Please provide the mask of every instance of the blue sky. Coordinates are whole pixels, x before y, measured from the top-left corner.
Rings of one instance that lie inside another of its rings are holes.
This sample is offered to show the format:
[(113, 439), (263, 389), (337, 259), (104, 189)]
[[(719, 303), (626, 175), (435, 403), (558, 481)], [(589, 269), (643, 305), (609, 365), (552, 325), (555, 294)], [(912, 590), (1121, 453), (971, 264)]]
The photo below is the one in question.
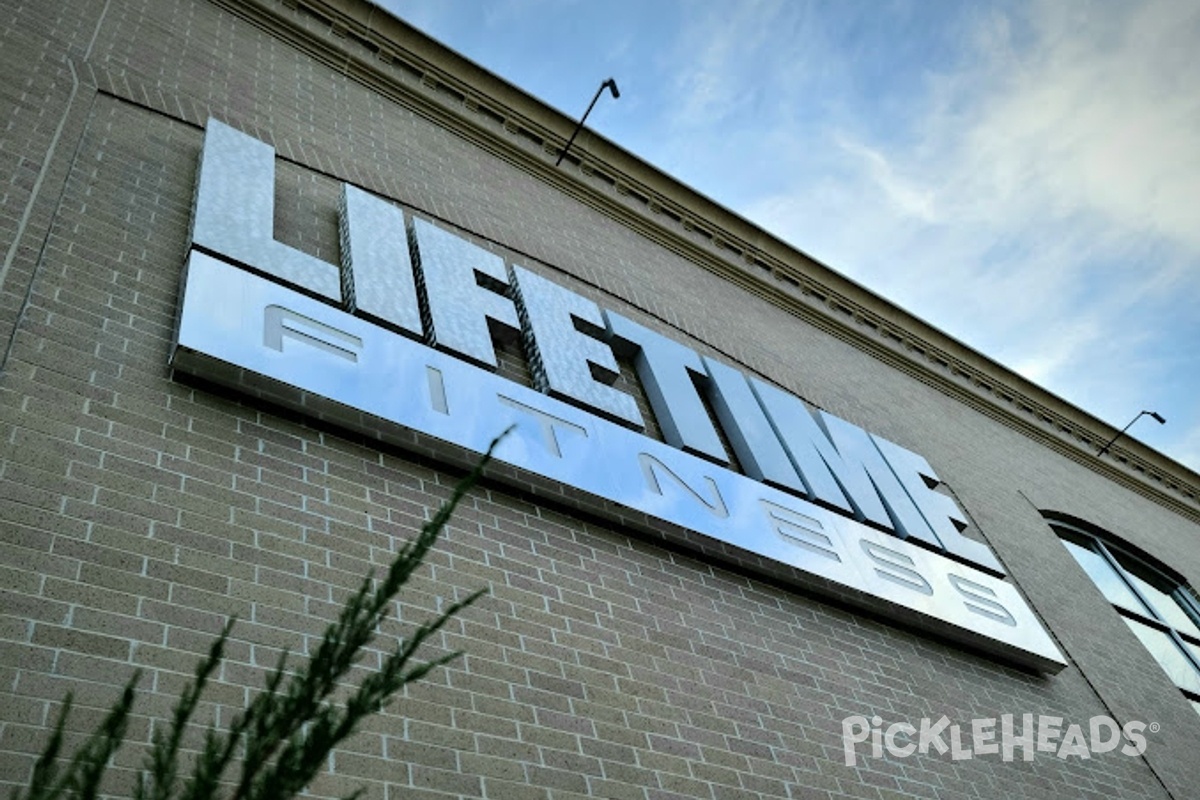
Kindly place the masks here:
[(467, 57), (572, 117), (580, 116), (602, 79), (616, 78), (622, 98), (603, 97), (587, 122), (591, 129), (925, 320), (1118, 428), (1144, 408), (1166, 416), (1165, 427), (1143, 417), (1129, 434), (1197, 471), (1200, 466), (1200, 137), (1200, 0), (1024, 0), (964, 3), (953, 0), (607, 0), (382, 0), (384, 7)]

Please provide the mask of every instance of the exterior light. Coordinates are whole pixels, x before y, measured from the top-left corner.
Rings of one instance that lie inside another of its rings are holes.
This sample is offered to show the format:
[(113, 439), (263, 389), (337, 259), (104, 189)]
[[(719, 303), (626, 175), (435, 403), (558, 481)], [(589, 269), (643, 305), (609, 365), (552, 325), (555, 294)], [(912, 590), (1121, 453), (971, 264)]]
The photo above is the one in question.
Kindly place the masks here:
[(1097, 457), (1102, 455), (1139, 419), (1145, 415), (1149, 415), (1160, 424), (1165, 424), (1166, 420), (1163, 416), (1154, 411), (1143, 410), (1119, 432), (1105, 445), (1098, 451)]
[(585, 121), (605, 88), (609, 89), (614, 99), (618, 99), (621, 95), (614, 79), (610, 77), (601, 84), (593, 98), (570, 137), (566, 145), (559, 155), (557, 160), (554, 166), (559, 166), (583, 126)]

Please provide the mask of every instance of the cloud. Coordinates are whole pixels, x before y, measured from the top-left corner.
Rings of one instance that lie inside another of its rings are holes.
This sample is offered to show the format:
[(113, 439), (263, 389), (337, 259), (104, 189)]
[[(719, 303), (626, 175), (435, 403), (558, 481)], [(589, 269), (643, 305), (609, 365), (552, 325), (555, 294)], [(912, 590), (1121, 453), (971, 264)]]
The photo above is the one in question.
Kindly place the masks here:
[(1200, 231), (1193, 209), (1200, 198), (1200, 63), (1200, 3), (1162, 0), (1128, 4), (1122, 0), (984, 0), (973, 4), (797, 2), (793, 1), (577, 4), (561, 13), (543, 0), (510, 0), (481, 15), (471, 4), (438, 15), (435, 33), (469, 53), (487, 53), (483, 63), (574, 114), (601, 78), (613, 73), (623, 89), (620, 103), (606, 103), (589, 126), (949, 333), (1118, 427), (1144, 406), (1167, 414), (1171, 424), (1146, 434), (1148, 443), (1199, 467), (1200, 315), (1192, 310), (1200, 289)]
[[(684, 69), (675, 70), (670, 78), (671, 122), (676, 128), (711, 127), (737, 116), (754, 102), (752, 95), (758, 93), (761, 82), (749, 79), (747, 71), (767, 69), (766, 74), (773, 73), (774, 63), (763, 64), (760, 59), (769, 58), (778, 26), (786, 20), (786, 4), (776, 0), (752, 0), (689, 15), (663, 65), (666, 69), (677, 64), (687, 65)], [(755, 53), (756, 60), (746, 59), (746, 53)]]
[[(824, 177), (809, 183), (798, 182), (748, 203), (742, 211), (822, 260), (1104, 419), (1115, 420), (1156, 401), (1155, 390), (1189, 393), (1188, 406), (1200, 388), (1200, 357), (1192, 354), (1199, 328), (1190, 309), (1200, 292), (1200, 230), (1193, 211), (1200, 198), (1200, 92), (1200, 61), (1191, 56), (1200, 40), (1200, 6), (1176, 2), (1062, 4), (1050, 0), (1030, 6), (1024, 13), (987, 11), (970, 22), (969, 50), (949, 68), (926, 72), (920, 94), (909, 95), (907, 113), (881, 132), (876, 108), (864, 104), (830, 130), (793, 137), (794, 158), (820, 159)], [(1195, 467), (1200, 415), (1191, 407), (1179, 409), (1165, 446)]]
[(1200, 186), (1200, 96), (1193, 88), (1200, 84), (1200, 61), (1193, 57), (1200, 40), (1200, 5), (1169, 1), (1138, 4), (1091, 4), (1092, 14), (1068, 13), (1084, 6), (1047, 3), (1034, 7), (1037, 46), (1028, 51), (993, 52), (1006, 65), (1005, 80), (993, 88), (965, 142), (982, 184), (999, 191), (1033, 193), (1044, 208), (1061, 214), (1084, 207), (1105, 216), (1129, 232), (1161, 236), (1200, 250), (1200, 231), (1191, 212)]
[(938, 222), (934, 208), (935, 192), (931, 187), (918, 185), (915, 181), (898, 176), (892, 163), (880, 152), (861, 143), (839, 136), (836, 141), (838, 146), (852, 156), (864, 162), (872, 181), (883, 193), (886, 199), (899, 215), (931, 224)]

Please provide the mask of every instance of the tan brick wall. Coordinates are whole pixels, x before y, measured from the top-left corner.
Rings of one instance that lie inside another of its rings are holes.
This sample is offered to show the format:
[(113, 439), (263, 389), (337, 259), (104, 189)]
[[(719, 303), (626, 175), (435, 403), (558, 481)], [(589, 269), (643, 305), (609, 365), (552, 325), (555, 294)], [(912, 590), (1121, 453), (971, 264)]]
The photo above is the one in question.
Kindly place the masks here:
[[(547, 185), (204, 0), (52, 4), (3, 0), (0, 117), (12, 123), (0, 135), (0, 246), (11, 264), (0, 292), (0, 345), (15, 331), (0, 382), (0, 783), (22, 781), (67, 690), (77, 695), (73, 735), (93, 724), (134, 669), (144, 669), (132, 740), (145, 743), (228, 614), (240, 618), (207, 712), (227, 719), (285, 648), (304, 654), (345, 595), (445, 500), (457, 475), (433, 463), (211, 388), (173, 379), (167, 366), (202, 124), (211, 113), (279, 148), (277, 237), (330, 262), (336, 262), (336, 190), (347, 179), (449, 224), (586, 295), (742, 369), (765, 375), (819, 406), (922, 453), (936, 466), (1072, 659), (1054, 678), (1031, 675), (963, 650), (491, 485), (474, 489), (387, 631), (393, 636), (449, 599), (486, 585), (490, 595), (449, 627), (437, 646), (467, 654), (371, 722), (335, 758), (313, 793), (336, 798), (365, 783), (370, 798), (543, 798), (978, 797), (1184, 797), (1200, 776), (1191, 757), (1200, 722), (1045, 527), (1037, 508), (1072, 512), (1127, 537), (1200, 585), (1195, 526), (703, 270)], [(842, 763), (841, 718), (877, 712), (892, 722), (945, 714), (956, 720), (1030, 712), (1084, 722), (1097, 713), (1161, 723), (1144, 759), (1108, 754), (1083, 763), (1040, 756), (1030, 765), (932, 756)], [(331, 46), (352, 48), (317, 17), (271, 4)], [(527, 375), (516, 349), (505, 360), (508, 376)], [(126, 773), (141, 757), (130, 747), (116, 758)]]

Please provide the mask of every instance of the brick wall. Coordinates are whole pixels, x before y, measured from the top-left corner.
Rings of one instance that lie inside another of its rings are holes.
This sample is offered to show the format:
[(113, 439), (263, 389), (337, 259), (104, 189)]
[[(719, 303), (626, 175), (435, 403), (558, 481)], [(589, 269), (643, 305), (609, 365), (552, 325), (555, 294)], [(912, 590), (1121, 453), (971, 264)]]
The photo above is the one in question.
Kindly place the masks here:
[[(145, 743), (228, 615), (240, 618), (206, 714), (228, 719), (284, 648), (303, 654), (369, 568), (379, 568), (448, 495), (457, 472), (204, 385), (174, 379), (167, 366), (203, 121), (212, 114), (275, 145), (279, 154), (277, 238), (336, 263), (336, 191), (346, 179), (447, 224), (598, 301), (928, 457), (1069, 656), (1069, 667), (1054, 677), (1031, 675), (970, 652), (488, 484), (474, 489), (386, 632), (393, 637), (450, 599), (487, 585), (490, 595), (449, 626), (430, 653), (462, 648), (466, 655), (371, 721), (334, 759), (313, 794), (342, 797), (362, 783), (372, 798), (626, 798), (1187, 797), (1200, 775), (1193, 757), (1200, 721), (1047, 528), (1038, 510), (1071, 512), (1127, 538), (1200, 584), (1196, 526), (739, 289), (284, 42), (206, 0), (44, 3), (4, 0), (1, 32), (0, 245), (7, 269), (0, 291), (0, 342), (7, 350), (0, 382), (0, 588), (0, 783), (23, 781), (67, 690), (76, 694), (73, 740), (96, 721), (134, 669), (144, 670), (131, 740)], [(937, 756), (842, 760), (841, 719), (855, 713), (911, 722), (944, 714), (957, 722), (1009, 713), (1053, 714), (1081, 723), (1098, 714), (1160, 723), (1143, 758), (1107, 753), (1085, 761), (1039, 755), (1031, 764)], [(328, 47), (357, 47), (306, 11), (268, 2), (265, 6)], [(140, 757), (127, 747), (111, 790), (120, 793)], [(507, 375), (526, 374), (514, 349)]]

